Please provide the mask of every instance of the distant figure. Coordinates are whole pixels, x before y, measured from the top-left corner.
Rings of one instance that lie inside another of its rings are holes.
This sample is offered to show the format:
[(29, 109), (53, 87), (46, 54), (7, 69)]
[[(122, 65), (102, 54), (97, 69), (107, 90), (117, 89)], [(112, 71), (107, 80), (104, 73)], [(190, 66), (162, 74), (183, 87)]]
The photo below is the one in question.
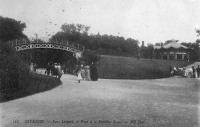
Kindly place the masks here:
[(192, 68), (193, 78), (197, 78), (198, 77), (197, 70), (193, 65)]
[(200, 76), (200, 66), (199, 64), (197, 68), (196, 71), (197, 69), (197, 75), (199, 79)]
[(97, 81), (98, 79), (98, 73), (97, 69), (96, 64), (92, 63), (91, 68), (90, 66), (91, 79), (93, 81)]
[(61, 65), (60, 64), (56, 66), (58, 67), (56, 68), (58, 72), (58, 78), (60, 79), (63, 73), (62, 72)]
[(49, 68), (50, 66), (50, 75), (53, 76), (54, 71), (54, 67), (53, 63), (50, 63)]
[(192, 67), (192, 75), (193, 79), (195, 75), (195, 69), (193, 65)]
[(52, 76), (55, 76), (56, 78), (60, 78), (58, 66), (55, 62), (55, 64), (51, 66), (51, 72)]
[(171, 73), (170, 71), (171, 75), (172, 76), (173, 76), (177, 74), (177, 69), (174, 65), (173, 69), (171, 66)]
[(33, 64), (33, 71), (36, 72), (36, 64)]
[(81, 75), (83, 80), (86, 80), (86, 70), (84, 66), (82, 65), (81, 64), (82, 72), (81, 70)]
[(85, 79), (89, 81), (90, 79), (91, 81), (90, 72), (90, 66), (86, 65), (88, 66), (85, 66)]
[(55, 76), (57, 79), (58, 72), (56, 68), (54, 66), (53, 68), (52, 66), (51, 71), (52, 76)]
[(170, 75), (173, 76), (174, 75), (174, 71), (172, 66), (170, 66)]
[(187, 74), (186, 69), (187, 68), (183, 67), (183, 76), (186, 77), (187, 77)]
[(33, 72), (34, 70), (34, 64), (32, 62), (30, 65), (30, 71)]
[(198, 75), (197, 68), (195, 68), (195, 78), (198, 78)]
[(46, 70), (47, 71), (47, 75), (50, 75), (50, 71), (51, 67), (49, 63), (48, 64)]
[(80, 83), (81, 80), (83, 80), (82, 73), (84, 72), (83, 69), (83, 65), (81, 65), (81, 68), (80, 66), (77, 72), (78, 83)]

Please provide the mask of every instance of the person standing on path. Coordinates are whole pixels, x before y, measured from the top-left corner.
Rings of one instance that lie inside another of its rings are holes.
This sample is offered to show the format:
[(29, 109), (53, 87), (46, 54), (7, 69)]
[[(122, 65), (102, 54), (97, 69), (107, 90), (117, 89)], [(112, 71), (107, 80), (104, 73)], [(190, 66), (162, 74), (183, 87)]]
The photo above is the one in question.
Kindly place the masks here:
[(91, 71), (91, 80), (93, 81), (97, 81), (98, 79), (98, 73), (97, 69), (96, 64), (92, 63), (90, 71)]
[(200, 66), (199, 64), (196, 70), (197, 70), (197, 76), (199, 79), (200, 75)]
[(61, 64), (57, 65), (58, 77), (60, 79), (63, 73), (62, 72), (61, 65), (59, 65)]
[(47, 75), (50, 75), (50, 67), (51, 69), (50, 64), (49, 62), (47, 65), (46, 72), (47, 70)]
[(195, 71), (196, 71), (194, 66), (192, 66), (193, 78), (195, 78)]
[(86, 80), (90, 81), (91, 80), (90, 75), (90, 67), (91, 66), (87, 65), (85, 67), (85, 71), (86, 75), (85, 73), (86, 77)]

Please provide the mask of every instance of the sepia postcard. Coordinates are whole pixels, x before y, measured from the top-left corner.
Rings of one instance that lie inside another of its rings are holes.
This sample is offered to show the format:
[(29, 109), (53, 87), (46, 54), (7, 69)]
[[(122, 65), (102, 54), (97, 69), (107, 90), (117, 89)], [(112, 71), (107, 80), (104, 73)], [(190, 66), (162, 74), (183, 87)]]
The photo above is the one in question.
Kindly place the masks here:
[(200, 14), (200, 0), (0, 0), (0, 127), (200, 127)]

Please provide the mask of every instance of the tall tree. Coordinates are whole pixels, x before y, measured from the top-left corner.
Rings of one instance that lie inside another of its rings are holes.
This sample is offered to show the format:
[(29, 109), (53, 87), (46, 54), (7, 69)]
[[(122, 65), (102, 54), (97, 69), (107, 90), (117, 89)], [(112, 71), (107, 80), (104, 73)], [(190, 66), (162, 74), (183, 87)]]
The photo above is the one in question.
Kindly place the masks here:
[(4, 17), (0, 16), (0, 40), (4, 42), (5, 41), (16, 39), (24, 38), (28, 38), (27, 37), (23, 32), (23, 31), (26, 27), (26, 24), (20, 21), (18, 21), (14, 19)]
[(95, 53), (102, 54), (117, 55), (136, 56), (139, 48), (137, 40), (131, 38), (125, 39), (122, 37), (110, 35), (100, 35), (99, 33), (97, 34), (88, 35), (88, 30), (91, 28), (87, 26), (80, 24), (63, 24), (61, 27), (61, 31), (52, 36), (50, 40), (53, 41), (57, 40), (58, 41), (63, 41), (61, 40), (67, 41), (71, 41), (71, 42), (80, 44), (85, 46), (85, 49), (91, 50), (97, 52)]
[(90, 27), (85, 25), (79, 24), (64, 24), (61, 26), (61, 30), (66, 33), (86, 33), (87, 34), (90, 28)]
[(0, 86), (2, 88), (6, 88), (6, 87), (10, 88), (11, 86), (14, 87), (18, 87), (19, 85), (19, 78), (21, 78), (21, 79), (26, 77), (29, 71), (29, 69), (27, 65), (25, 64), (24, 63), (10, 46), (8, 43), (4, 43), (10, 40), (24, 38), (24, 37), (27, 38), (23, 33), (24, 28), (26, 27), (25, 23), (22, 23), (13, 19), (9, 18), (0, 17), (0, 82), (1, 80)]

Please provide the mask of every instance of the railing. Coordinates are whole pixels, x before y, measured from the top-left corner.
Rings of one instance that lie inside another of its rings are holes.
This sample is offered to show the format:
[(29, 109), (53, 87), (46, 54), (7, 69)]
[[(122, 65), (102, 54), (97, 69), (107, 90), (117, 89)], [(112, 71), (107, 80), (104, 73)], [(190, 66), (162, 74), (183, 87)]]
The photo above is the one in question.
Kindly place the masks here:
[(85, 48), (82, 45), (73, 43), (68, 41), (59, 41), (47, 42), (35, 41), (19, 40), (14, 40), (16, 41), (11, 41), (9, 42), (12, 47), (15, 47), (16, 51), (20, 51), (28, 49), (41, 48), (48, 48), (59, 49), (68, 51), (73, 52), (83, 52)]

